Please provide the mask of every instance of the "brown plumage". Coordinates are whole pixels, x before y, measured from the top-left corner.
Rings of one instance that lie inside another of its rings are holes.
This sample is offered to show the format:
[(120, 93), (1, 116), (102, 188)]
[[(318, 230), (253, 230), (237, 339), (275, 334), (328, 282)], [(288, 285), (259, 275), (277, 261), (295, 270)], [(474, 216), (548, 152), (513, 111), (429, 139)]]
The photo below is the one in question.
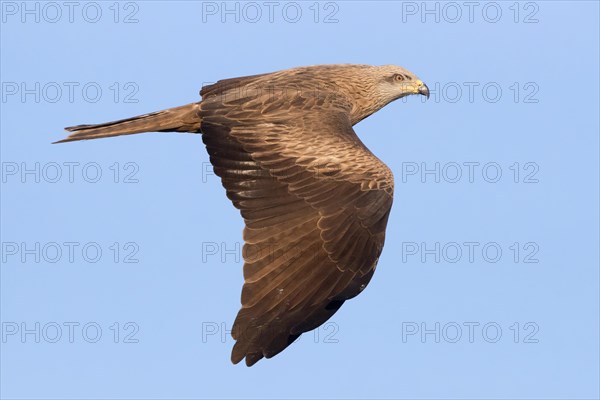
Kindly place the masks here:
[(71, 133), (63, 142), (124, 135), (150, 131), (201, 133), (216, 174), (221, 178), (229, 198), (245, 220), (243, 256), (245, 260), (242, 305), (231, 331), (235, 342), (231, 359), (235, 364), (245, 358), (248, 366), (279, 353), (303, 333), (320, 326), (336, 312), (345, 301), (359, 294), (371, 279), (384, 244), (385, 230), (393, 198), (393, 176), (387, 166), (371, 153), (355, 134), (352, 126), (394, 100), (410, 94), (430, 95), (427, 86), (407, 70), (397, 66), (324, 65), (298, 68), (267, 74), (223, 80), (202, 89), (200, 102), (114, 122), (65, 128)]

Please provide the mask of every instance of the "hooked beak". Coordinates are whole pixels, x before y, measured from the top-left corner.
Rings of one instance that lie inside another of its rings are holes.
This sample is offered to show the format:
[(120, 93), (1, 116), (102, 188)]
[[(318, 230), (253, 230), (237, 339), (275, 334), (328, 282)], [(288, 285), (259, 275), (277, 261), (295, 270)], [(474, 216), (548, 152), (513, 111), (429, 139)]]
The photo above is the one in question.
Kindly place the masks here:
[(418, 92), (416, 93), (426, 96), (428, 99), (430, 96), (430, 92), (428, 86), (423, 82), (419, 80), (417, 81), (418, 87)]

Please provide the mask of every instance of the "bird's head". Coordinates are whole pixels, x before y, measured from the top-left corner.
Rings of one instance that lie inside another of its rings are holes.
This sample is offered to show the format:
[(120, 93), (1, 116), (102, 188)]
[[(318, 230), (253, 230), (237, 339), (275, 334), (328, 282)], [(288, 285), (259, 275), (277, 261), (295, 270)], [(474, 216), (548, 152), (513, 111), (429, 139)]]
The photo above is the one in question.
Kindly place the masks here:
[(361, 66), (359, 73), (353, 75), (352, 88), (350, 97), (354, 99), (354, 105), (351, 116), (353, 124), (367, 117), (393, 101), (410, 95), (419, 94), (429, 97), (430, 92), (426, 84), (422, 81), (413, 73), (399, 66), (393, 65), (385, 65), (383, 66)]
[(393, 65), (386, 65), (382, 66), (373, 67), (372, 73), (377, 81), (377, 88), (382, 96), (383, 94), (389, 102), (409, 95), (418, 94), (423, 95), (429, 98), (429, 89), (425, 83), (418, 78), (411, 72), (399, 66)]

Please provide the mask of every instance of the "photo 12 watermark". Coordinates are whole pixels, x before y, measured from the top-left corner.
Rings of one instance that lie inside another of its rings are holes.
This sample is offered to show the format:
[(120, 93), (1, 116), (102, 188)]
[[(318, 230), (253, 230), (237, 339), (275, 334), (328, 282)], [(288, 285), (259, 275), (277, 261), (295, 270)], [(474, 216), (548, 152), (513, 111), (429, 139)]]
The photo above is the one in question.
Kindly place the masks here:
[(496, 24), (502, 22), (507, 22), (517, 24), (536, 24), (540, 22), (540, 3), (531, 1), (524, 2), (516, 1), (488, 1), (484, 2), (478, 1), (401, 1), (401, 23), (419, 22), (417, 23), (454, 24), (462, 23), (473, 24), (477, 23)]
[(33, 161), (5, 161), (0, 164), (1, 183), (6, 184), (55, 184), (60, 183), (77, 184), (81, 183), (94, 184), (102, 182), (120, 184), (136, 184), (140, 182), (139, 174), (140, 168), (136, 162), (129, 161), (121, 162), (117, 161), (108, 163), (91, 161), (86, 162), (76, 161), (49, 161), (43, 162)]
[(80, 23), (97, 24), (103, 22), (119, 24), (139, 24), (140, 8), (140, 3), (129, 1), (124, 2), (118, 1), (91, 1), (87, 2), (73, 1), (3, 1), (0, 3), (1, 19), (3, 24), (20, 23), (25, 24), (38, 23), (55, 24), (64, 23), (71, 24)]
[[(296, 341), (309, 340), (313, 343), (336, 344), (340, 342), (340, 327), (335, 321), (329, 321), (311, 331), (303, 333)], [(202, 321), (201, 330), (202, 343), (218, 342), (223, 343), (233, 342), (232, 331), (227, 322)], [(279, 332), (282, 328), (275, 323), (260, 328), (258, 335), (270, 336), (271, 334)], [(238, 328), (234, 333), (237, 340), (244, 338), (247, 335), (253, 338), (257, 335), (257, 327), (248, 328), (248, 332)]]
[(101, 343), (128, 344), (138, 344), (140, 327), (136, 322), (115, 322), (105, 323), (94, 321), (66, 321), (62, 322), (52, 321), (4, 321), (1, 325), (1, 340), (3, 344), (19, 343), (23, 344), (58, 343), (86, 343), (90, 344)]
[(540, 264), (540, 245), (534, 241), (519, 242), (475, 241), (448, 241), (442, 242), (438, 241), (432, 242), (403, 241), (400, 245), (401, 251), (401, 259), (403, 264), (412, 264), (419, 263), (452, 264), (463, 263), (472, 264), (476, 263), (493, 264), (504, 262), (518, 264)]
[[(540, 86), (537, 82), (528, 80), (520, 81), (494, 81), (490, 80), (482, 81), (471, 81), (447, 81), (449, 82), (430, 81), (426, 82), (429, 89), (430, 97), (419, 96), (422, 103), (431, 102), (435, 103), (466, 104), (490, 104), (503, 103), (526, 104), (536, 104), (540, 103)], [(414, 101), (414, 97), (405, 97), (400, 100), (404, 102)]]
[(340, 2), (328, 1), (319, 2), (315, 1), (203, 1), (201, 5), (201, 23), (239, 23), (252, 24), (265, 23), (269, 24), (280, 23), (296, 24), (303, 22), (318, 24), (334, 24), (339, 23), (340, 11)]
[(490, 160), (483, 161), (405, 161), (401, 163), (401, 170), (400, 179), (401, 183), (438, 183), (451, 184), (464, 183), (473, 184), (477, 183), (494, 184), (500, 183), (525, 184), (540, 184), (540, 165), (534, 161), (499, 162)]
[(77, 263), (94, 264), (102, 261), (118, 264), (139, 264), (140, 247), (138, 243), (134, 241), (121, 242), (71, 241), (50, 241), (46, 242), (36, 241), (2, 241), (0, 245), (1, 249), (1, 259), (3, 264), (51, 264), (64, 263), (73, 264)]
[(272, 241), (261, 243), (243, 243), (238, 241), (232, 242), (203, 241), (200, 246), (201, 260), (202, 264), (216, 264), (214, 263), (226, 264), (232, 262), (237, 264), (243, 261), (251, 263), (261, 260), (267, 262), (280, 261), (291, 261), (301, 256), (313, 263), (318, 263), (328, 259), (329, 256), (323, 250), (321, 243), (307, 243), (297, 242), (291, 243), (287, 241), (280, 242), (276, 241)]
[(502, 342), (520, 344), (536, 344), (540, 342), (538, 336), (540, 329), (539, 325), (535, 322), (518, 322), (502, 323), (494, 321), (470, 321), (458, 322), (454, 321), (442, 322), (437, 321), (433, 322), (420, 322), (408, 321), (401, 324), (401, 337), (402, 343), (437, 343), (466, 343), (470, 344), (477, 343), (486, 343), (493, 344)]
[(34, 81), (2, 81), (1, 86), (1, 100), (3, 104), (10, 103), (51, 103), (85, 103), (94, 104), (104, 102), (128, 104), (134, 104), (139, 103), (139, 85), (134, 81), (122, 82), (102, 82), (88, 81), (84, 82), (74, 81), (52, 81), (48, 82)]

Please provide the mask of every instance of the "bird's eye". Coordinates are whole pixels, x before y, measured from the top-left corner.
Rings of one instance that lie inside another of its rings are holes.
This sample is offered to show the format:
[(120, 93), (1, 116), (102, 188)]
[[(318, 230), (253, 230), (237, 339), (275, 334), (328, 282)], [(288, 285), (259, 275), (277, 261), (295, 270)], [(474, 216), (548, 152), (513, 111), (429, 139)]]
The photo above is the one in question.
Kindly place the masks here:
[(405, 76), (401, 74), (394, 74), (393, 79), (394, 81), (398, 82), (403, 81), (405, 80)]

